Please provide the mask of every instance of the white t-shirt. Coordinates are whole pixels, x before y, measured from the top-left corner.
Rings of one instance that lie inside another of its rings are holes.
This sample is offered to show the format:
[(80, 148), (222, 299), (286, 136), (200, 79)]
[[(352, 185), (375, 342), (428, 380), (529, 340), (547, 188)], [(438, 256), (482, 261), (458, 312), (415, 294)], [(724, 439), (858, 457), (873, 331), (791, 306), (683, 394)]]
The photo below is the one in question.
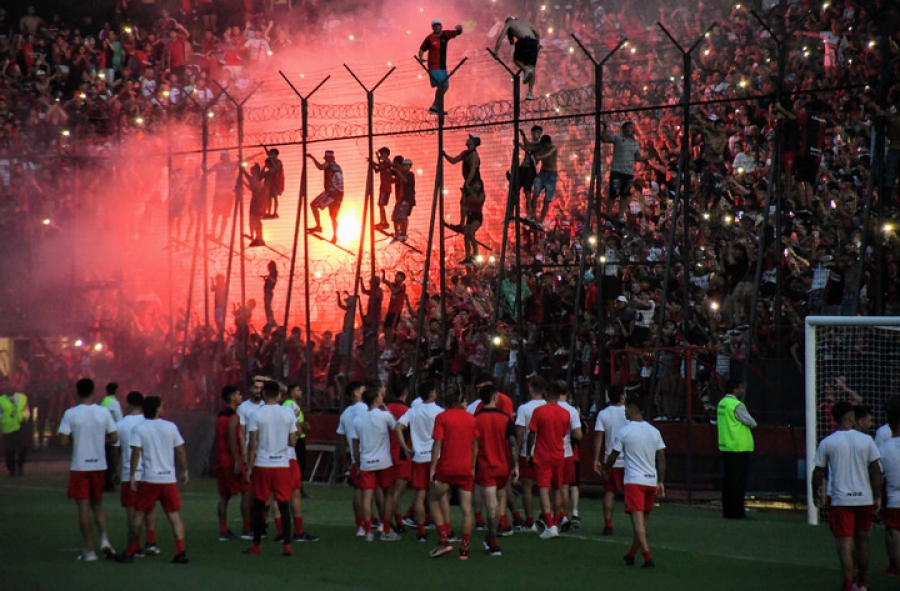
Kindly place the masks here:
[(162, 419), (152, 419), (141, 422), (132, 429), (130, 436), (130, 447), (141, 449), (140, 466), (141, 475), (140, 480), (144, 482), (158, 484), (168, 484), (177, 482), (175, 463), (175, 448), (184, 445), (184, 441), (176, 425), (170, 421)]
[(888, 424), (884, 424), (877, 430), (875, 434), (874, 439), (876, 446), (880, 448), (883, 443), (893, 437), (891, 428)]
[(359, 439), (360, 459), (360, 471), (375, 471), (393, 466), (390, 451), (390, 439), (393, 430), (396, 425), (396, 421), (390, 412), (374, 408), (357, 417), (354, 424), (355, 439)]
[(239, 417), (239, 423), (243, 428), (245, 440), (245, 445), (249, 445), (249, 431), (247, 428), (251, 416), (260, 408), (265, 404), (263, 400), (255, 401), (248, 399), (242, 402), (237, 408), (236, 411)]
[(879, 451), (881, 455), (881, 463), (884, 473), (887, 493), (884, 506), (888, 508), (900, 508), (900, 437), (893, 437), (883, 442), (879, 447)]
[(409, 428), (413, 454), (412, 461), (416, 463), (430, 463), (432, 456), (433, 441), (432, 436), (435, 418), (445, 409), (433, 402), (413, 405), (397, 422)]
[(520, 457), (527, 457), (526, 442), (527, 432), (531, 419), (533, 413), (535, 409), (547, 403), (542, 398), (537, 400), (531, 400), (519, 406), (516, 416), (515, 426), (524, 428), (526, 432), (521, 443)]
[[(595, 425), (595, 432), (604, 432), (604, 461), (612, 451), (615, 440), (616, 432), (630, 422), (625, 418), (625, 409), (624, 405), (617, 406), (609, 405), (598, 413)], [(615, 468), (624, 468), (624, 458), (620, 455), (614, 464)]]
[(879, 460), (880, 454), (872, 437), (852, 429), (837, 431), (823, 439), (820, 443), (815, 456), (814, 465), (828, 470), (828, 494), (831, 498), (831, 504), (837, 506), (864, 506), (874, 503), (868, 471), (869, 463)]
[(479, 405), (483, 403), (480, 398), (475, 398), (477, 399), (472, 402), (466, 407), (466, 411), (470, 414), (475, 415)]
[(624, 484), (632, 484), (654, 486), (658, 485), (658, 476), (655, 459), (657, 450), (666, 449), (660, 433), (655, 427), (644, 421), (631, 421), (618, 430), (613, 447), (617, 451), (624, 457)]
[[(121, 482), (128, 482), (130, 478), (131, 438), (131, 433), (134, 427), (141, 422), (145, 421), (145, 417), (141, 414), (132, 414), (124, 417), (116, 423), (116, 428), (118, 432), (118, 440), (114, 445), (121, 448), (121, 470), (120, 474)], [(136, 480), (140, 482), (142, 471), (140, 464), (136, 471)]]
[(571, 405), (567, 402), (561, 401), (557, 404), (569, 413), (570, 419), (570, 428), (564, 437), (564, 457), (567, 458), (573, 456), (573, 450), (571, 438), (571, 431), (580, 428), (581, 424), (580, 415), (578, 411)]
[[(108, 410), (111, 414), (113, 419), (116, 423), (123, 418), (123, 414), (120, 403), (113, 396), (108, 405), (101, 405)], [(105, 397), (104, 402), (107, 401)]]
[(356, 436), (354, 425), (357, 417), (368, 411), (368, 408), (366, 404), (360, 401), (346, 408), (340, 417), (338, 427), (336, 433), (345, 436), (350, 447), (351, 462), (355, 462), (354, 449), (353, 451), (352, 441)]
[(254, 466), (268, 468), (289, 468), (290, 452), (293, 448), (289, 444), (290, 434), (297, 432), (296, 417), (290, 409), (277, 404), (265, 404), (249, 417), (248, 432), (258, 432), (258, 446)]
[(73, 442), (73, 452), (70, 471), (93, 471), (106, 470), (107, 466), (105, 455), (105, 443), (107, 434), (116, 432), (116, 427), (111, 414), (107, 409), (95, 404), (80, 404), (65, 411), (60, 423), (58, 434), (71, 435)]

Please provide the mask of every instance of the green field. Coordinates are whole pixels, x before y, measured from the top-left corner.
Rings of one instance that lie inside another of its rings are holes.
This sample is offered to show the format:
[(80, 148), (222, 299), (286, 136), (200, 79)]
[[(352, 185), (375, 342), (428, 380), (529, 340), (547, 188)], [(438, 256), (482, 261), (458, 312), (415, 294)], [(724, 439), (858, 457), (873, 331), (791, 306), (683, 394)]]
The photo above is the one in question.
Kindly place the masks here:
[[(502, 539), (503, 557), (487, 557), (481, 549), (482, 532), (475, 532), (470, 560), (461, 563), (455, 553), (434, 560), (428, 557), (435, 533), (428, 544), (418, 543), (410, 532), (398, 543), (365, 542), (355, 537), (347, 487), (310, 486), (313, 499), (305, 502), (306, 529), (322, 537), (319, 543), (294, 545), (294, 557), (282, 557), (277, 543), (263, 541), (263, 556), (250, 557), (240, 554), (247, 541), (218, 542), (215, 512), (215, 481), (198, 478), (183, 490), (184, 515), (189, 566), (169, 564), (173, 546), (168, 523), (161, 517), (157, 537), (164, 554), (125, 565), (109, 562), (82, 563), (75, 560), (80, 544), (74, 504), (66, 499), (64, 473), (0, 480), (0, 589), (7, 591), (41, 590), (214, 591), (301, 590), (490, 589), (506, 590), (587, 589), (642, 591), (745, 590), (762, 591), (838, 589), (840, 578), (832, 540), (826, 526), (807, 527), (802, 514), (785, 512), (752, 512), (750, 521), (724, 522), (714, 510), (663, 504), (653, 514), (649, 527), (656, 568), (651, 571), (625, 567), (621, 558), (630, 541), (630, 526), (624, 513), (616, 514), (614, 537), (601, 537), (602, 521), (598, 498), (582, 499), (582, 528), (555, 540), (539, 540), (536, 534), (519, 534)], [(873, 530), (871, 586), (875, 589), (898, 589), (899, 582), (878, 573), (886, 563), (881, 527)], [(115, 495), (108, 495), (105, 500), (113, 544), (124, 547), (124, 517)], [(239, 530), (236, 507), (232, 507), (232, 529)]]

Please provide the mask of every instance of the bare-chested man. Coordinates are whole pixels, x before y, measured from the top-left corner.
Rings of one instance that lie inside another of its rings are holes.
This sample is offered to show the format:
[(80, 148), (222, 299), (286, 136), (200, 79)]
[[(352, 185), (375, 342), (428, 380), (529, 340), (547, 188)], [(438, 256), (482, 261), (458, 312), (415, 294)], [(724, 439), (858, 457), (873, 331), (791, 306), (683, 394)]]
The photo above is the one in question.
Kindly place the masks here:
[(503, 28), (499, 34), (494, 48), (495, 54), (499, 49), (504, 37), (508, 38), (509, 43), (514, 46), (514, 52), (513, 59), (516, 66), (524, 72), (523, 83), (527, 85), (528, 89), (525, 100), (534, 100), (533, 87), (534, 89), (536, 62), (540, 47), (539, 43), (540, 37), (537, 27), (526, 21), (517, 19), (513, 17), (508, 17)]
[(539, 201), (542, 191), (544, 195), (538, 222), (543, 223), (551, 203), (554, 199), (558, 177), (558, 148), (552, 144), (552, 138), (548, 135), (543, 135), (533, 154), (535, 159), (542, 165), (534, 184), (533, 195), (535, 202)]
[(443, 156), (450, 164), (463, 163), (462, 169), (464, 180), (464, 184), (461, 189), (460, 212), (460, 219), (459, 226), (463, 227), (466, 222), (465, 218), (466, 206), (466, 198), (475, 192), (475, 184), (482, 181), (480, 173), (480, 158), (477, 152), (477, 148), (481, 145), (481, 140), (479, 136), (470, 134), (466, 142), (466, 149), (457, 156), (453, 157), (444, 152)]

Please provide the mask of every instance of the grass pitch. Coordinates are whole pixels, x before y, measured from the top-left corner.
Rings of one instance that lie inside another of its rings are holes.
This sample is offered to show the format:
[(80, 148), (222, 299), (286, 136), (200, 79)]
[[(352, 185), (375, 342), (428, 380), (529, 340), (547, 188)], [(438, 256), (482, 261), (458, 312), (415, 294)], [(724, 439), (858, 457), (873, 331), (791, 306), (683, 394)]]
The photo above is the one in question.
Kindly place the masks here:
[[(310, 486), (313, 499), (304, 502), (306, 529), (322, 538), (318, 543), (293, 544), (294, 557), (281, 557), (279, 544), (264, 540), (262, 556), (242, 556), (247, 541), (218, 542), (215, 481), (197, 478), (182, 490), (188, 565), (170, 565), (174, 545), (168, 523), (160, 516), (157, 539), (163, 555), (141, 559), (127, 566), (110, 561), (76, 562), (80, 547), (74, 503), (66, 499), (66, 473), (0, 479), (0, 589), (7, 591), (182, 591), (272, 591), (302, 589), (306, 591), (394, 591), (400, 587), (429, 590), (544, 590), (591, 589), (642, 591), (693, 591), (698, 590), (761, 591), (838, 589), (840, 581), (837, 559), (827, 526), (807, 527), (802, 513), (753, 512), (749, 521), (725, 522), (716, 511), (663, 504), (653, 512), (649, 526), (656, 569), (626, 568), (621, 559), (631, 540), (630, 522), (618, 504), (613, 537), (602, 537), (602, 514), (598, 498), (584, 498), (581, 503), (582, 527), (555, 540), (539, 540), (537, 534), (518, 534), (501, 540), (503, 557), (488, 557), (481, 548), (483, 532), (474, 532), (469, 561), (459, 561), (455, 552), (433, 560), (427, 554), (437, 539), (430, 530), (428, 543), (418, 543), (412, 531), (397, 543), (365, 542), (356, 536), (350, 508), (351, 489), (344, 486)], [(899, 580), (878, 574), (886, 563), (882, 528), (878, 525), (872, 532), (872, 589), (900, 588)], [(125, 546), (124, 513), (111, 493), (104, 500), (113, 544), (120, 550)], [(241, 529), (236, 505), (229, 507), (233, 531)]]

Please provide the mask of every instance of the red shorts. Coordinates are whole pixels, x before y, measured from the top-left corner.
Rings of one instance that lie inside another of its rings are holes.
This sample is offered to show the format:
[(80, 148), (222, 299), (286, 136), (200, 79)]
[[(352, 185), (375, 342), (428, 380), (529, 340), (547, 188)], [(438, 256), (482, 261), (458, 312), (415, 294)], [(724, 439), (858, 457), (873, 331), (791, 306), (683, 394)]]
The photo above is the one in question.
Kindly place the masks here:
[(478, 485), (484, 487), (496, 487), (498, 490), (504, 488), (509, 480), (509, 470), (499, 469), (495, 469), (491, 470), (487, 469), (478, 469), (476, 473), (475, 482)]
[(69, 499), (99, 501), (103, 498), (105, 471), (102, 470), (98, 471), (70, 471), (68, 487), (68, 495)]
[(291, 476), (291, 484), (292, 490), (300, 490), (302, 487), (302, 476), (298, 461), (294, 459), (289, 460), (290, 465), (289, 468)]
[(395, 476), (393, 466), (379, 470), (369, 471), (361, 471), (359, 478), (359, 488), (363, 490), (375, 490), (376, 488), (391, 489), (394, 484)]
[(399, 460), (394, 460), (394, 464), (393, 466), (395, 479), (399, 479), (410, 480), (411, 476), (411, 460), (397, 459)]
[(458, 487), (461, 491), (472, 492), (474, 485), (474, 476), (470, 474), (466, 475), (459, 475), (443, 474), (438, 471), (435, 475), (435, 482), (441, 482), (454, 487)]
[(265, 502), (269, 501), (270, 496), (274, 495), (275, 500), (279, 502), (285, 502), (290, 501), (292, 495), (291, 478), (291, 472), (289, 467), (254, 467), (252, 474), (251, 480), (253, 495), (255, 499)]
[(216, 473), (219, 496), (224, 497), (230, 497), (250, 490), (250, 484), (243, 469), (239, 476), (235, 476), (232, 469), (223, 469), (219, 468)]
[(630, 513), (636, 511), (648, 514), (652, 511), (656, 495), (656, 486), (632, 484), (624, 484), (625, 512)]
[(884, 522), (885, 526), (891, 529), (900, 530), (900, 508), (885, 508)]
[(122, 482), (120, 485), (120, 503), (122, 507), (129, 508), (134, 508), (136, 505), (136, 492), (131, 489), (130, 482)]
[(534, 467), (535, 475), (535, 481), (539, 488), (548, 488), (559, 489), (564, 482), (565, 460), (558, 460), (556, 461), (535, 463)]
[(576, 483), (575, 455), (563, 459), (564, 460), (563, 485), (572, 485)]
[(610, 469), (604, 482), (604, 488), (606, 492), (621, 493), (624, 489), (623, 481), (624, 477), (624, 468), (614, 468), (616, 467)]
[(430, 470), (430, 462), (426, 462), (420, 463), (412, 462), (411, 467), (410, 480), (409, 487), (415, 490), (428, 490), (429, 486)]
[(845, 537), (853, 537), (856, 532), (866, 532), (870, 531), (872, 523), (872, 505), (866, 505), (864, 506), (830, 506), (828, 509), (829, 522), (833, 535), (838, 538)]
[(519, 470), (519, 475), (520, 479), (526, 479), (532, 481), (532, 482), (536, 480), (536, 476), (534, 467), (527, 462), (524, 457), (520, 457)]
[(181, 507), (181, 502), (178, 488), (176, 483), (170, 483), (162, 484), (143, 482), (138, 482), (135, 505), (135, 509), (140, 512), (147, 513), (152, 511), (157, 501), (160, 502), (165, 513), (174, 513), (180, 511)]

